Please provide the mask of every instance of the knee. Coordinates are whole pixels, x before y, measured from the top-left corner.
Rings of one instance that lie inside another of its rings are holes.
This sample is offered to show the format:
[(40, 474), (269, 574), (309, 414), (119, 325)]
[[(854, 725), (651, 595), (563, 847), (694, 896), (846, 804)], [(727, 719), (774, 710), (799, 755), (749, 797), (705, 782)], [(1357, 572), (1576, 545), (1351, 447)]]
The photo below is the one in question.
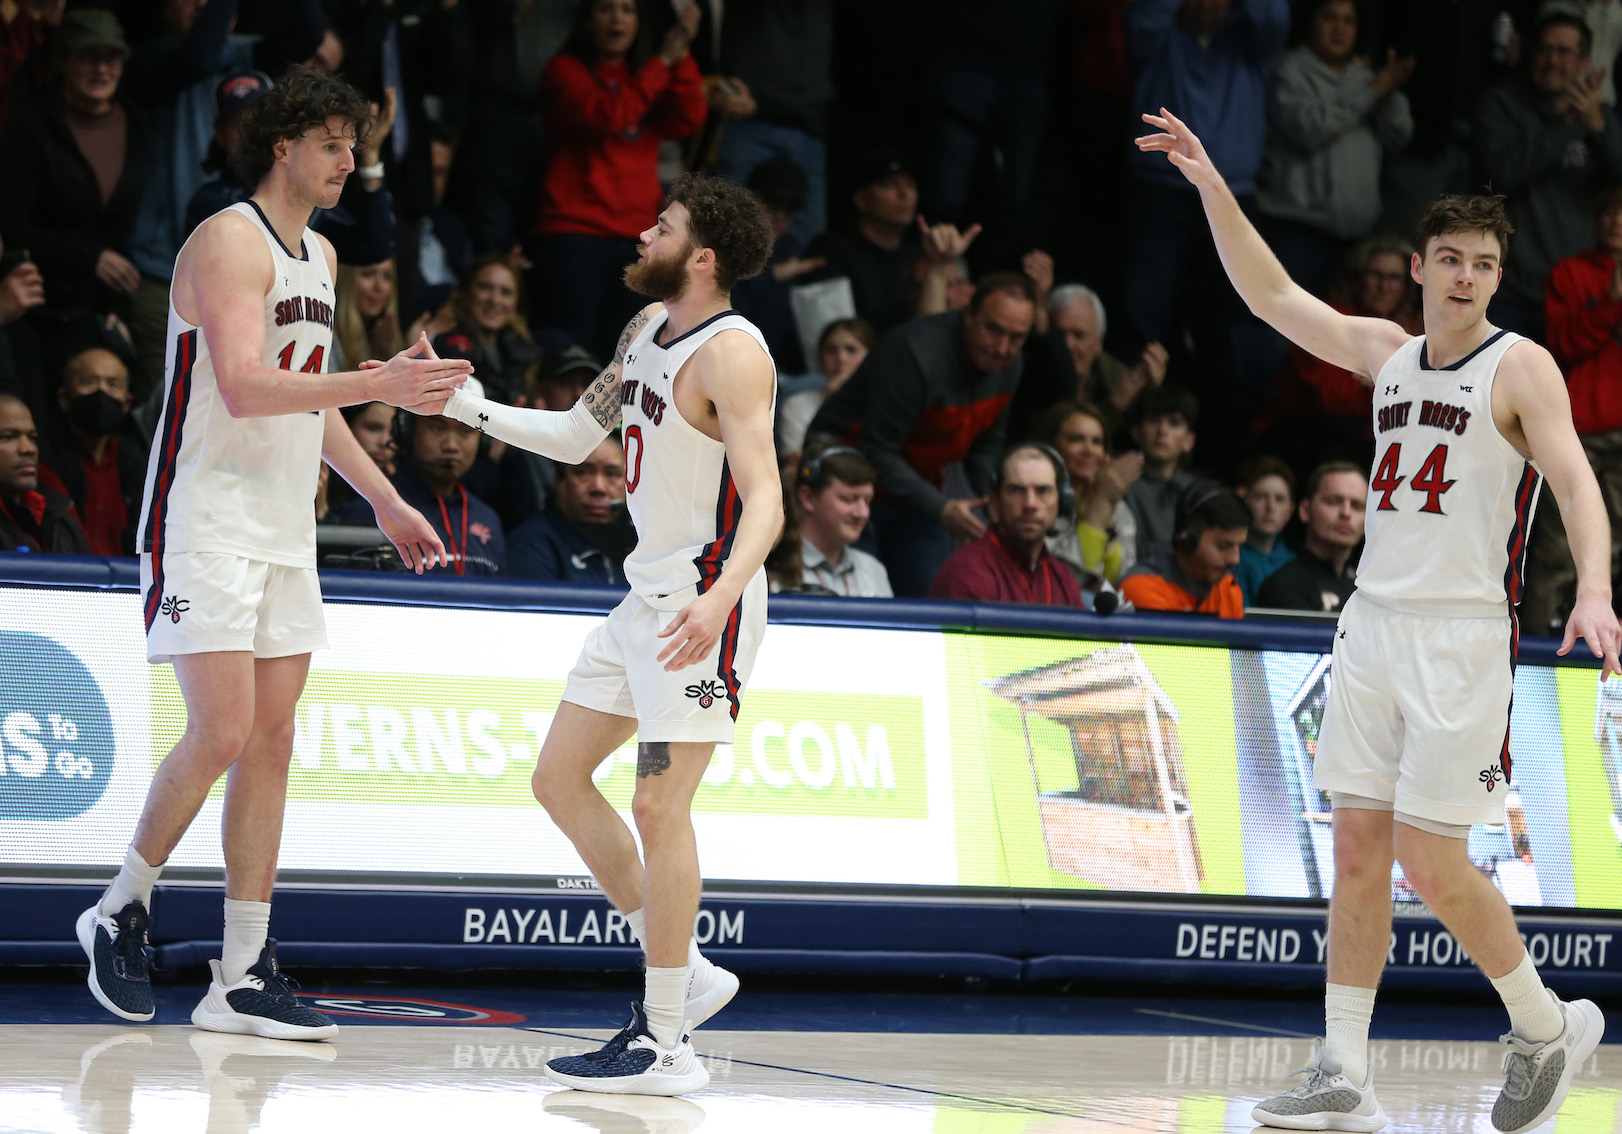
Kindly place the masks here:
[[(1403, 837), (1399, 830), (1397, 841), (1397, 860), (1401, 863), (1405, 878), (1423, 900), (1433, 907), (1444, 904), (1448, 895), (1457, 883), (1459, 862), (1448, 852), (1453, 848), (1438, 848), (1419, 839)], [(1462, 865), (1471, 870), (1475, 868), (1465, 860)]]
[(217, 775), (222, 774), (242, 755), (252, 735), (252, 719), (247, 713), (198, 722), (190, 722), (188, 727), (195, 756)]
[(1354, 829), (1349, 826), (1344, 828), (1337, 826), (1334, 841), (1334, 859), (1337, 889), (1346, 886), (1388, 886), (1394, 856), (1392, 842), (1389, 832), (1377, 832), (1372, 830)]
[(562, 804), (566, 788), (558, 766), (544, 759), (544, 753), (542, 758), (538, 760), (531, 779), (532, 791), (536, 800), (551, 814)]
[(658, 844), (676, 827), (689, 821), (685, 809), (679, 808), (666, 799), (639, 793), (632, 801), (632, 816), (643, 844)]

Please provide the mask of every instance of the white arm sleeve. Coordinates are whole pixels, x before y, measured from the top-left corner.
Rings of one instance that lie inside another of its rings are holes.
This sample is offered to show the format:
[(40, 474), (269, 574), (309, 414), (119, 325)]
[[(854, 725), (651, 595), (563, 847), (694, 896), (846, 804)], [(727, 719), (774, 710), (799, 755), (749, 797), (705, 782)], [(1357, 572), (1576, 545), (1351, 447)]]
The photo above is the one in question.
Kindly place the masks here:
[(565, 464), (578, 464), (588, 457), (611, 431), (594, 418), (582, 400), (565, 412), (514, 407), (468, 394), (458, 388), (442, 411), (444, 415), (501, 440)]

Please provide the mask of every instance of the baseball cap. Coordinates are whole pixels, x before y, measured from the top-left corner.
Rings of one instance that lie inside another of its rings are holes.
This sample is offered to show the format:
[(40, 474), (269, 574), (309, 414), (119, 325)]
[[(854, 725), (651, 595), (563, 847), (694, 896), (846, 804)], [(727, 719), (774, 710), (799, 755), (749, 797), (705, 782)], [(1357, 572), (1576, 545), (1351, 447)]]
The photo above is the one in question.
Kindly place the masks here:
[(602, 370), (602, 366), (585, 348), (578, 346), (570, 346), (554, 354), (543, 368), (538, 377), (539, 381), (552, 381), (576, 371), (588, 371), (594, 375)]
[(269, 75), (257, 70), (247, 70), (228, 76), (219, 83), (215, 91), (216, 113), (220, 118), (252, 105), (272, 89), (274, 84)]
[(853, 188), (860, 190), (897, 174), (916, 175), (911, 163), (902, 149), (897, 146), (886, 144), (870, 148), (855, 165)]
[(62, 53), (69, 56), (92, 50), (105, 49), (115, 50), (124, 58), (129, 58), (130, 51), (117, 18), (111, 11), (93, 8), (72, 10), (63, 15), (59, 31), (59, 46)]

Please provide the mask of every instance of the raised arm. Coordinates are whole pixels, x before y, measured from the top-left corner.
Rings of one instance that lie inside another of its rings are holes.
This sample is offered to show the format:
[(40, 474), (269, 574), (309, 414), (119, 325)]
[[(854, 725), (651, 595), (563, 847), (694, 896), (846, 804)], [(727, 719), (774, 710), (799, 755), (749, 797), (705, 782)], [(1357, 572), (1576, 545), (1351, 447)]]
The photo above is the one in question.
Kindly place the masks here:
[(1577, 595), (1559, 653), (1565, 655), (1581, 636), (1595, 657), (1603, 659), (1602, 679), (1622, 671), (1617, 657), (1622, 633), (1611, 604), (1610, 522), (1601, 491), (1573, 425), (1566, 385), (1552, 356), (1538, 345), (1525, 341), (1510, 348), (1500, 363), (1494, 389), (1495, 404), (1502, 393), (1505, 408), (1516, 418), (1528, 452), (1541, 470), (1559, 507), (1577, 570)]
[(566, 464), (577, 464), (584, 460), (622, 420), (620, 392), (623, 363), (628, 346), (662, 304), (651, 304), (633, 317), (622, 332), (612, 360), (569, 411), (555, 411), (514, 407), (457, 391), (446, 405), (443, 414), (506, 442)]
[(1223, 266), (1238, 293), (1255, 315), (1308, 352), (1357, 375), (1367, 383), (1409, 335), (1395, 322), (1343, 315), (1293, 282), (1244, 213), (1197, 137), (1175, 116), (1163, 108), (1159, 114), (1142, 114), (1144, 120), (1162, 131), (1136, 138), (1140, 150), (1162, 152), (1199, 191)]
[(782, 490), (773, 438), (772, 397), (777, 379), (771, 360), (751, 336), (728, 330), (707, 341), (687, 363), (688, 373), (715, 408), (728, 469), (743, 506), (724, 569), (709, 589), (684, 607), (659, 636), (671, 639), (657, 658), (670, 672), (703, 660), (715, 646), (733, 610), (775, 544), (783, 526)]
[[(415, 357), (427, 352), (424, 338), (375, 369), (330, 374), (322, 373), (322, 358), (293, 359), (290, 370), (265, 364), (265, 297), (273, 285), (275, 269), (270, 250), (256, 226), (240, 213), (226, 211), (202, 225), (177, 264), (172, 294), (179, 316), (200, 327), (212, 359), (221, 396), (228, 413), (236, 418), (303, 413), (377, 400), (422, 412), (436, 412), (472, 367), (466, 360)], [(331, 244), (320, 238), (321, 252), (332, 262)]]

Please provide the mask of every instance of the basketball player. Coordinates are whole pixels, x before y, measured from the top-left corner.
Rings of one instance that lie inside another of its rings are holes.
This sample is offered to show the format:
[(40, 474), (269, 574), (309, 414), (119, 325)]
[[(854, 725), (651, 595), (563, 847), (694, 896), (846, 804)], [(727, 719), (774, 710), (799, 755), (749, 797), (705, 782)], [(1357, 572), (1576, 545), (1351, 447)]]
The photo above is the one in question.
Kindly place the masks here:
[[(624, 567), (632, 591), (586, 641), (538, 758), (534, 791), (643, 944), (647, 962), (645, 995), (622, 1032), (597, 1054), (553, 1060), (546, 1073), (557, 1082), (587, 1091), (669, 1095), (699, 1090), (709, 1081), (685, 1035), (733, 997), (738, 979), (703, 958), (690, 938), (702, 885), (689, 807), (716, 743), (731, 743), (740, 700), (765, 626), (765, 561), (784, 519), (772, 431), (776, 368), (758, 330), (729, 307), (733, 284), (762, 270), (773, 242), (770, 221), (756, 196), (725, 181), (690, 175), (678, 179), (655, 225), (642, 233), (639, 260), (625, 271), (628, 286), (656, 300), (628, 323), (610, 364), (569, 412), (519, 409), (456, 393), (443, 412), (505, 441), (567, 463), (583, 461), (616, 425), (624, 425), (627, 504), (639, 538)], [(631, 832), (590, 780), (591, 771), (635, 733), (639, 741), (633, 813), (645, 856), (644, 867)]]
[(89, 988), (102, 1005), (127, 1020), (151, 1020), (153, 1003), (145, 950), (152, 889), (165, 862), (222, 774), (227, 776), (222, 819), (226, 886), (223, 956), (211, 962), (213, 983), (191, 1018), (202, 1029), (290, 1039), (321, 1039), (336, 1033), (333, 1021), (297, 1004), (279, 971), (268, 925), (294, 729), (294, 708), (303, 688), (312, 651), (327, 644), (315, 563), (313, 501), (322, 457), (375, 506), (379, 526), (417, 572), (445, 557), (443, 547), (424, 517), (403, 503), (334, 409), (372, 399), (435, 414), (470, 368), (466, 361), (428, 358), (426, 339), (368, 372), (323, 374), (331, 339), (333, 246), (306, 226), (314, 208), (334, 206), (354, 162), (351, 149), (370, 112), (366, 102), (342, 81), (297, 68), (246, 113), (240, 152), (256, 192), (201, 224), (177, 257), (171, 292), (165, 402), (149, 464), (140, 529), (142, 585), (149, 662), (171, 662), (188, 712), (185, 734), (156, 771), (124, 867), (98, 903), (80, 915), (76, 933), (90, 960)]
[(1366, 1057), (1369, 1021), (1390, 938), (1392, 860), (1493, 983), (1511, 1016), (1504, 1061), (1505, 1083), (1491, 1115), (1497, 1131), (1529, 1131), (1559, 1110), (1575, 1071), (1602, 1039), (1603, 1017), (1589, 1000), (1563, 1003), (1541, 984), (1505, 899), (1466, 855), (1471, 824), (1504, 822), (1503, 791), (1513, 772), (1508, 730), (1525, 544), (1541, 475), (1547, 478), (1569, 532), (1579, 575), (1578, 597), (1559, 652), (1565, 654), (1580, 636), (1603, 662), (1601, 681), (1618, 672), (1619, 625), (1611, 607), (1608, 519), (1596, 481), (1576, 436), (1562, 375), (1547, 350), (1487, 323), (1487, 307), (1499, 283), (1510, 228), (1498, 197), (1443, 197), (1422, 217), (1410, 272), (1422, 288), (1425, 335), (1412, 338), (1394, 322), (1341, 315), (1294, 284), (1246, 218), (1197, 137), (1164, 108), (1142, 118), (1160, 131), (1137, 138), (1141, 150), (1163, 152), (1198, 189), (1225, 269), (1252, 311), (1305, 350), (1372, 383), (1378, 459), (1370, 482), (1366, 543), (1356, 590), (1343, 609), (1334, 641), (1332, 686), (1315, 760), (1315, 786), (1332, 793), (1336, 875), (1329, 914), (1327, 1033), (1301, 1085), (1254, 1108), (1255, 1120), (1292, 1129), (1375, 1131), (1385, 1124)]

